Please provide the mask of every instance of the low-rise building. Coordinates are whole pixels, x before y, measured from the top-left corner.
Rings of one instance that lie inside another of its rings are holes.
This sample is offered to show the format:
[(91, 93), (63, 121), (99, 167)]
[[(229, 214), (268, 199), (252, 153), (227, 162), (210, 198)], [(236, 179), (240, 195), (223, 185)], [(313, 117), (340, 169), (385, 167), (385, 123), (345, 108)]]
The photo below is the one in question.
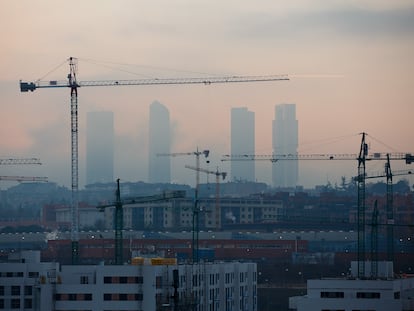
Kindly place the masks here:
[(178, 309), (205, 311), (236, 310), (257, 311), (257, 271), (255, 263), (228, 262), (181, 265), (173, 258), (134, 258), (131, 265), (65, 265), (61, 266), (57, 263), (41, 263), (39, 251), (23, 252), (14, 262), (0, 263), (0, 309), (15, 310), (67, 311), (72, 310), (105, 311), (118, 310), (174, 310)]
[(373, 278), (371, 268), (372, 262), (365, 262), (365, 269), (366, 277), (362, 278), (357, 278), (357, 263), (353, 262), (351, 268), (351, 277), (339, 279), (316, 279), (307, 281), (307, 296), (290, 297), (289, 306), (292, 310), (301, 311), (323, 311), (327, 310), (344, 311), (402, 311), (407, 311), (414, 310), (414, 277), (394, 277), (392, 266), (392, 262), (378, 262), (378, 273), (377, 277)]

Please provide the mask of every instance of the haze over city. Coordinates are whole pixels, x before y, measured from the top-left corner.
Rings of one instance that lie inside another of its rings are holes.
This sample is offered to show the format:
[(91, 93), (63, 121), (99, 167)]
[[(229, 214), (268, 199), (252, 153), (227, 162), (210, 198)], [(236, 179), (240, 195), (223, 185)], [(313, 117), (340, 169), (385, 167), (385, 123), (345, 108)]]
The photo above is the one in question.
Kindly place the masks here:
[[(161, 86), (94, 87), (79, 89), (79, 174), (81, 187), (85, 179), (85, 146), (86, 112), (91, 111), (113, 111), (115, 131), (115, 175), (125, 181), (146, 181), (148, 174), (148, 123), (149, 105), (156, 99), (169, 108), (173, 129), (172, 153), (194, 151), (197, 147), (211, 150), (210, 168), (220, 167), (222, 171), (230, 170), (230, 164), (220, 162), (221, 155), (230, 153), (230, 108), (245, 107), (255, 112), (256, 132), (256, 154), (272, 154), (271, 136), (275, 105), (283, 103), (295, 103), (299, 130), (299, 153), (355, 153), (359, 152), (360, 132), (367, 132), (372, 151), (393, 152), (414, 152), (414, 143), (411, 136), (412, 117), (414, 113), (414, 61), (414, 2), (406, 0), (388, 1), (267, 1), (252, 2), (238, 1), (153, 1), (146, 3), (134, 1), (77, 1), (65, 2), (45, 1), (37, 2), (8, 0), (0, 2), (0, 33), (3, 40), (0, 62), (0, 157), (39, 157), (44, 165), (37, 167), (1, 167), (1, 175), (27, 175), (48, 176), (50, 180), (66, 186), (70, 186), (70, 98), (68, 88), (37, 90), (33, 93), (20, 93), (18, 81), (65, 80), (69, 70), (66, 59), (71, 56), (79, 58), (78, 81), (148, 78), (167, 78), (233, 75), (289, 74), (290, 81), (242, 84)], [(356, 163), (337, 163), (300, 164), (299, 183), (306, 186), (340, 181), (340, 176), (356, 175)], [(172, 158), (172, 181), (194, 185), (194, 172), (185, 169), (183, 165), (195, 163), (192, 157)], [(256, 163), (256, 180), (270, 183), (270, 163)], [(372, 170), (382, 170), (382, 162)], [(397, 170), (402, 164), (395, 164)]]

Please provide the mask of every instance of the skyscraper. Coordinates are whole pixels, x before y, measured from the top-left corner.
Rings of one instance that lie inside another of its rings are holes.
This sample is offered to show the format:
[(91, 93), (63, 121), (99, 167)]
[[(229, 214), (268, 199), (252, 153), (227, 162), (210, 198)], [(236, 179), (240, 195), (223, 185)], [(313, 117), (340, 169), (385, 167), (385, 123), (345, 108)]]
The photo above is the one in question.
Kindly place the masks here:
[[(254, 112), (250, 111), (245, 107), (231, 108), (231, 154), (237, 155), (238, 154), (255, 154), (255, 116)], [(251, 181), (255, 181), (255, 165), (254, 161), (231, 161), (231, 172), (232, 180)]]
[(171, 172), (170, 161), (170, 157), (166, 156), (162, 157), (156, 155), (162, 153), (170, 153), (171, 140), (170, 125), (170, 118), (168, 109), (163, 105), (157, 101), (155, 101), (150, 105), (149, 122), (149, 170), (148, 181), (151, 183), (170, 183), (170, 176)]
[[(296, 155), (298, 147), (298, 122), (296, 119), (296, 104), (281, 104), (275, 106), (275, 120), (273, 120), (272, 129), (273, 154), (289, 154)], [(287, 160), (285, 161), (278, 161), (272, 165), (272, 181), (274, 187), (296, 187), (298, 180), (298, 160)]]
[(114, 181), (113, 173), (114, 169), (114, 121), (113, 112), (106, 111), (87, 112), (86, 151), (86, 184), (91, 184), (100, 182), (105, 183)]

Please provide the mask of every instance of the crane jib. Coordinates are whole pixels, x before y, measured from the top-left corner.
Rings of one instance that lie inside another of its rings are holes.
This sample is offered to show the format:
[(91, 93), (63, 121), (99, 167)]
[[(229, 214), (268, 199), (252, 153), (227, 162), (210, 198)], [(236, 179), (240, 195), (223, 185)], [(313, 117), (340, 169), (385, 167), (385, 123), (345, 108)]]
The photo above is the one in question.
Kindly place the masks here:
[[(191, 84), (201, 84), (208, 85), (212, 84), (229, 83), (258, 82), (285, 81), (289, 80), (287, 75), (269, 75), (267, 76), (239, 76), (217, 77), (193, 78), (159, 78), (147, 79), (125, 80), (113, 80), (81, 81), (76, 83), (76, 87), (95, 86), (117, 86), (140, 85), (168, 85)], [(21, 92), (33, 91), (38, 88), (53, 88), (70, 87), (74, 86), (68, 81), (60, 81), (56, 80), (31, 82), (24, 82), (20, 80), (20, 88)]]

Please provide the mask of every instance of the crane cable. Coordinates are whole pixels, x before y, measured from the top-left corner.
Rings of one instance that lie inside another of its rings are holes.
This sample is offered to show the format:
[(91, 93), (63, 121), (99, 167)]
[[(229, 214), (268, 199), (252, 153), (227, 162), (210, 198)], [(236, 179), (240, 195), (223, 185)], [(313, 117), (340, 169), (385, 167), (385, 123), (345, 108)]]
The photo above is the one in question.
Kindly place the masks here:
[(61, 67), (66, 64), (67, 64), (67, 60), (64, 61), (58, 65), (56, 66), (41, 77), (36, 80), (35, 79), (35, 83), (39, 83), (38, 82), (43, 80), (46, 77), (53, 72), (54, 72)]

